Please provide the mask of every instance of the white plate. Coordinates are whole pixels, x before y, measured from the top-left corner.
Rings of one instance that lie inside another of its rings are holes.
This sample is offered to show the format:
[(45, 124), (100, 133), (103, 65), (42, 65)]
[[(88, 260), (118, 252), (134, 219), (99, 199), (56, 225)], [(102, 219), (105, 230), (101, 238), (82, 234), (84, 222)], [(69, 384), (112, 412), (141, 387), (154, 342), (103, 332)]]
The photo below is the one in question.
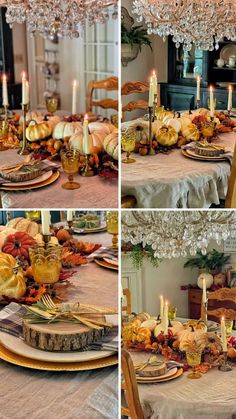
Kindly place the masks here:
[(83, 228), (75, 227), (73, 228), (74, 232), (79, 234), (80, 233), (90, 233), (95, 232), (93, 233), (104, 231), (106, 228), (106, 222), (101, 222), (101, 225), (99, 227), (89, 228)]
[(9, 186), (13, 187), (16, 186), (25, 186), (32, 185), (45, 181), (51, 177), (53, 173), (53, 171), (51, 170), (49, 171), (44, 173), (40, 176), (28, 181), (20, 182), (12, 182), (2, 183), (2, 186), (6, 187)]
[(40, 361), (53, 362), (62, 362), (64, 363), (89, 361), (104, 358), (116, 353), (116, 351), (107, 351), (103, 350), (99, 351), (91, 350), (93, 351), (75, 352), (52, 352), (36, 349), (26, 344), (22, 339), (0, 331), (0, 341), (2, 345), (12, 352), (18, 355), (28, 358)]
[(176, 367), (174, 368), (173, 368), (166, 373), (162, 375), (149, 377), (145, 377), (141, 376), (137, 373), (136, 374), (138, 377), (139, 381), (143, 380), (144, 381), (151, 381), (155, 379), (161, 379), (159, 380), (170, 377), (175, 374), (176, 374), (177, 370), (177, 367)]
[(114, 260), (109, 258), (103, 258), (103, 260), (110, 264), (117, 266), (118, 266), (118, 260)]
[(210, 157), (212, 156), (203, 156), (198, 154), (192, 150), (188, 149), (184, 150), (190, 155), (198, 158), (204, 160), (211, 160), (215, 161), (216, 160), (220, 160), (224, 159), (224, 154), (223, 154), (220, 156)]
[(228, 61), (230, 56), (236, 56), (236, 45), (234, 44), (227, 44), (221, 49), (220, 54), (220, 58), (224, 60), (226, 62)]

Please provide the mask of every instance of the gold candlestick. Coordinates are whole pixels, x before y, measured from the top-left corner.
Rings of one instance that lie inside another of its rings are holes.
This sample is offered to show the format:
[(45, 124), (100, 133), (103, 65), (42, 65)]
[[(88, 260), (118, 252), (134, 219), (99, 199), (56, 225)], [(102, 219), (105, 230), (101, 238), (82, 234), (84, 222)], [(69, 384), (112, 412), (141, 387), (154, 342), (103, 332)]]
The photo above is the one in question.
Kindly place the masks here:
[(201, 315), (200, 320), (202, 320), (205, 324), (207, 327), (207, 312), (208, 304), (208, 300), (207, 298), (206, 302), (203, 302), (202, 300), (201, 305)]
[(43, 240), (45, 249), (48, 247), (49, 243), (51, 240), (51, 234), (43, 234)]
[(148, 108), (149, 114), (149, 153), (147, 154), (151, 155), (155, 155), (155, 151), (152, 146), (152, 121), (153, 111), (153, 107), (149, 106)]
[(84, 177), (91, 177), (95, 175), (95, 174), (91, 166), (90, 165), (89, 161), (90, 155), (88, 154), (86, 154), (86, 163), (85, 167), (82, 172), (81, 175)]
[(154, 94), (153, 110), (153, 121), (155, 121), (157, 119), (156, 116), (157, 99), (157, 94)]
[(227, 352), (223, 352), (224, 357), (221, 364), (218, 368), (219, 370), (224, 372), (231, 371), (232, 369), (232, 367), (228, 364), (227, 359)]
[(196, 101), (196, 106), (198, 110), (200, 107), (200, 99), (199, 99), (197, 100)]
[(73, 220), (69, 220), (71, 221), (67, 221), (67, 222), (69, 229), (68, 230), (71, 235), (75, 234), (74, 233), (74, 231), (72, 227), (73, 225)]
[(29, 105), (27, 104), (22, 104), (23, 118), (23, 136), (22, 145), (21, 149), (18, 152), (18, 154), (23, 155), (28, 155), (29, 153), (29, 151), (27, 147), (26, 130), (26, 115), (29, 109)]

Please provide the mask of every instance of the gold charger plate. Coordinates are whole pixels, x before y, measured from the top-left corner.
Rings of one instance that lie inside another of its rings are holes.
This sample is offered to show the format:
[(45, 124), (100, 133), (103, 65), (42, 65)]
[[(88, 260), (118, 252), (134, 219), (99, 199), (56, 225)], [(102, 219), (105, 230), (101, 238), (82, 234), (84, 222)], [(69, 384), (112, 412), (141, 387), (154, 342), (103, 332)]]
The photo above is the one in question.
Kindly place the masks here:
[(199, 156), (191, 154), (190, 154), (185, 150), (181, 149), (183, 155), (188, 158), (201, 161), (207, 161), (218, 162), (225, 161), (228, 160), (224, 157), (207, 157)]
[(58, 179), (60, 175), (59, 171), (55, 171), (50, 178), (42, 182), (37, 183), (27, 186), (15, 186), (15, 187), (8, 185), (10, 186), (0, 186), (0, 190), (13, 191), (18, 191), (23, 190), (21, 191), (28, 190), (37, 189), (42, 187), (47, 186), (53, 183)]
[(147, 377), (140, 377), (136, 375), (136, 378), (137, 382), (141, 384), (142, 383), (159, 383), (169, 381), (175, 379), (179, 377), (183, 374), (183, 368), (179, 368), (175, 374), (165, 378), (157, 377), (152, 378), (154, 379), (150, 379), (150, 376), (148, 379), (144, 379)]
[(114, 270), (118, 271), (119, 267), (120, 266), (116, 266), (113, 264), (111, 264), (103, 260), (98, 259), (94, 259), (94, 262), (98, 265), (105, 268)]
[(23, 357), (14, 353), (10, 351), (6, 348), (0, 343), (0, 359), (12, 364), (23, 367), (32, 369), (52, 371), (81, 371), (90, 370), (108, 367), (118, 364), (118, 355), (112, 355), (108, 357), (96, 360), (81, 362), (64, 363), (52, 362), (40, 361)]

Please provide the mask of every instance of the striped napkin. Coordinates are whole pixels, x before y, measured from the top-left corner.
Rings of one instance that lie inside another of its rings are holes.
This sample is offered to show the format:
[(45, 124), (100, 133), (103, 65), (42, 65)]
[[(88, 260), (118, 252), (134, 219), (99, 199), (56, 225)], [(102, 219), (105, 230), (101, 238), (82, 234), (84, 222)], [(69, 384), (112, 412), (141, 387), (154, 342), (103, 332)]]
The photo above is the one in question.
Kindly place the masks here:
[(116, 260), (118, 261), (118, 249), (114, 248), (105, 247), (101, 247), (98, 249), (87, 257), (87, 258), (89, 262), (94, 260), (95, 259), (101, 259), (106, 258)]
[(3, 309), (0, 312), (0, 331), (9, 333), (10, 334), (14, 336), (19, 337), (22, 333), (22, 319), (26, 312), (26, 308), (16, 303), (12, 302)]

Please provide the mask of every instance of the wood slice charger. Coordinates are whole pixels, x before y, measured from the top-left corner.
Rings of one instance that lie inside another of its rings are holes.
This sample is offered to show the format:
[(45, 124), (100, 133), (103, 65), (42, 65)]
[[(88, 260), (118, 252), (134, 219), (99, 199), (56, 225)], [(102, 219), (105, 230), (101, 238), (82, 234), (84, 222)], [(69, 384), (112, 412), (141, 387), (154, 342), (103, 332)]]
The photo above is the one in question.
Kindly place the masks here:
[(148, 365), (143, 369), (137, 372), (139, 376), (148, 377), (155, 377), (163, 375), (167, 372), (167, 368), (165, 363), (163, 362), (162, 364), (157, 366), (155, 365)]
[[(23, 320), (22, 327), (23, 325), (23, 340), (29, 345), (40, 350), (68, 352), (69, 351), (77, 351), (94, 342), (101, 339), (110, 329), (110, 327), (104, 326), (99, 330), (90, 328), (81, 323), (70, 323), (61, 321), (57, 323), (52, 323), (34, 324), (27, 320)], [(104, 322), (106, 321), (105, 317), (97, 315), (96, 316), (88, 314), (86, 318)]]

